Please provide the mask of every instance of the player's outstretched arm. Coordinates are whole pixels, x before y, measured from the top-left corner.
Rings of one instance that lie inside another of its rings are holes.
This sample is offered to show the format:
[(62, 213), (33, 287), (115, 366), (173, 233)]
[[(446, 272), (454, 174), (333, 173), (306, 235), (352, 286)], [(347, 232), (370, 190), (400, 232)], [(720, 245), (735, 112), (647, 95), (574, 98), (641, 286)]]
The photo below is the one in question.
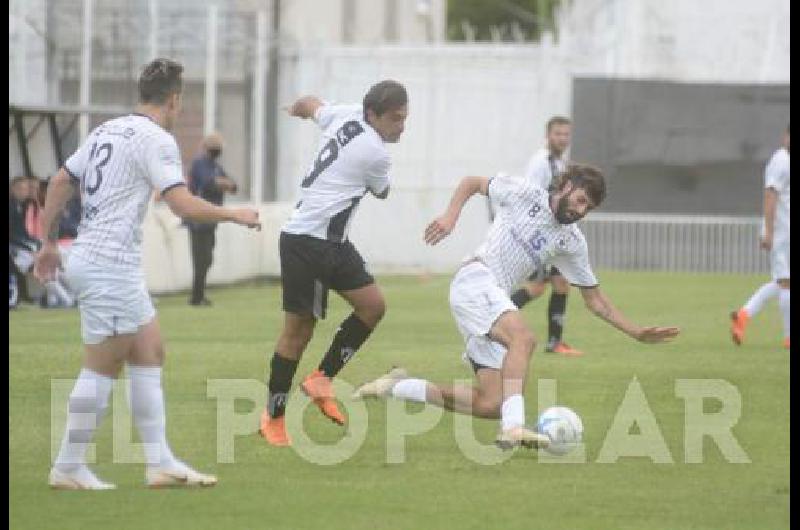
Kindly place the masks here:
[(456, 224), (464, 205), (475, 193), (488, 194), (488, 188), (489, 178), (476, 176), (468, 176), (463, 178), (453, 194), (447, 209), (445, 213), (430, 223), (427, 227), (424, 234), (424, 239), (427, 244), (435, 245), (451, 233)]
[(646, 343), (656, 343), (669, 341), (677, 336), (680, 331), (678, 327), (641, 327), (631, 322), (617, 309), (612, 305), (610, 301), (597, 287), (581, 288), (581, 293), (587, 306), (590, 311), (607, 322), (636, 340)]
[(258, 212), (251, 208), (224, 208), (215, 205), (191, 194), (185, 186), (177, 186), (164, 193), (163, 198), (175, 215), (191, 220), (201, 222), (231, 222), (260, 230), (261, 225), (258, 219)]
[(308, 119), (314, 117), (318, 108), (324, 104), (322, 100), (317, 97), (312, 95), (304, 96), (295, 101), (292, 105), (285, 107), (290, 116), (297, 117), (304, 119)]
[(58, 238), (59, 224), (58, 220), (68, 201), (73, 195), (74, 191), (72, 180), (64, 168), (61, 168), (56, 175), (52, 177), (48, 186), (44, 209), (41, 216), (41, 228), (44, 235), (43, 245), (35, 259), (34, 268), (34, 276), (40, 281), (44, 282), (54, 279), (56, 271), (60, 264), (60, 255), (57, 244)]

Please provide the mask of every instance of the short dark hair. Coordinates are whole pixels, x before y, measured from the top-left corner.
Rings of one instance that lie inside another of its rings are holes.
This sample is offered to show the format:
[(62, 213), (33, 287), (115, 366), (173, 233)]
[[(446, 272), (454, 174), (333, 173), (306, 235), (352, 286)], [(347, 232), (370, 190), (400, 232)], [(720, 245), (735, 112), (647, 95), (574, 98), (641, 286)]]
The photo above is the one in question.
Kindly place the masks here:
[(563, 116), (553, 116), (547, 121), (546, 128), (546, 133), (550, 133), (552, 128), (557, 125), (571, 125), (572, 121), (568, 118)]
[(371, 109), (378, 117), (388, 111), (394, 110), (408, 104), (408, 97), (405, 87), (401, 84), (392, 80), (384, 80), (372, 86), (364, 97), (363, 102), (363, 109), (365, 120), (367, 115), (367, 110)]
[(164, 58), (159, 58), (152, 61), (145, 66), (140, 76), (138, 85), (139, 91), (139, 99), (141, 103), (150, 104), (164, 104), (171, 95), (182, 92), (182, 77), (183, 67), (180, 63)]
[(605, 198), (606, 194), (606, 188), (604, 176), (598, 168), (589, 165), (572, 163), (567, 165), (565, 171), (557, 176), (553, 183), (553, 189), (557, 190), (561, 190), (567, 182), (572, 182), (574, 188), (580, 188), (584, 189), (595, 207), (599, 206)]

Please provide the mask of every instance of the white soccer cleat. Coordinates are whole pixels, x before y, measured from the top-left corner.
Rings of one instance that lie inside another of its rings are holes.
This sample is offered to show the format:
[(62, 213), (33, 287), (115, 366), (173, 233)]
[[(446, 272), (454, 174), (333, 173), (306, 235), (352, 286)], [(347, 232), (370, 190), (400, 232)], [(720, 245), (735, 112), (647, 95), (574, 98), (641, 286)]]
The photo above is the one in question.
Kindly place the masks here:
[(83, 465), (70, 472), (59, 471), (56, 467), (51, 468), (48, 481), (49, 486), (54, 489), (69, 490), (111, 490), (116, 489), (116, 485), (101, 481), (87, 466)]
[(362, 385), (352, 394), (352, 399), (357, 400), (361, 400), (369, 398), (384, 398), (390, 396), (393, 386), (401, 380), (408, 378), (408, 374), (405, 369), (397, 367), (393, 367), (390, 371), (378, 378)]
[(526, 427), (521, 426), (517, 426), (501, 432), (496, 438), (495, 443), (500, 449), (509, 450), (515, 447), (520, 446), (530, 449), (546, 449), (550, 444), (550, 438)]
[(213, 475), (205, 474), (198, 472), (182, 462), (176, 462), (172, 467), (148, 467), (146, 474), (146, 483), (148, 488), (182, 487), (210, 487), (217, 484), (217, 478)]

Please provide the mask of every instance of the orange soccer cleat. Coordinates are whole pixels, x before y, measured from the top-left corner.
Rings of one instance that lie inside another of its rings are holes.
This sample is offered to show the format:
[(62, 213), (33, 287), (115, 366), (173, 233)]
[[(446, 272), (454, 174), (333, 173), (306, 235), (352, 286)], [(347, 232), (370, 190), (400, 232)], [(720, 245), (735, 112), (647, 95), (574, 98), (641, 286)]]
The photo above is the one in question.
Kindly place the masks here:
[(740, 345), (743, 343), (746, 326), (749, 320), (749, 316), (743, 308), (731, 313), (731, 338), (736, 345)]
[(788, 337), (787, 336), (784, 340), (783, 344), (785, 349), (789, 350), (790, 348), (790, 338)]
[(336, 403), (331, 379), (319, 370), (315, 370), (314, 372), (307, 376), (301, 385), (301, 389), (318, 407), (324, 415), (337, 424), (341, 425), (345, 425), (345, 418), (339, 410)]
[(285, 421), (285, 416), (274, 418), (270, 417), (266, 408), (262, 413), (260, 425), (260, 434), (268, 443), (274, 446), (282, 447), (291, 445), (291, 440), (286, 432)]
[(579, 357), (585, 354), (581, 351), (571, 347), (567, 344), (563, 342), (557, 342), (552, 348), (548, 348), (547, 352), (558, 353), (565, 356), (572, 357)]

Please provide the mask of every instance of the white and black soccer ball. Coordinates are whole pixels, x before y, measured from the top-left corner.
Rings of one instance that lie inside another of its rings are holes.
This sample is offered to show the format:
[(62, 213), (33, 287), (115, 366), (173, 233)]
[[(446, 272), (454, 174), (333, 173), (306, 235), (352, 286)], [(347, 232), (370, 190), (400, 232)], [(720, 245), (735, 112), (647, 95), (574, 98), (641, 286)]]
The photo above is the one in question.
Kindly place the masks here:
[(546, 450), (552, 454), (559, 455), (567, 454), (581, 443), (583, 435), (583, 425), (579, 416), (572, 410), (566, 407), (558, 406), (551, 407), (542, 412), (537, 421), (537, 431), (548, 436), (551, 442), (549, 446)]

